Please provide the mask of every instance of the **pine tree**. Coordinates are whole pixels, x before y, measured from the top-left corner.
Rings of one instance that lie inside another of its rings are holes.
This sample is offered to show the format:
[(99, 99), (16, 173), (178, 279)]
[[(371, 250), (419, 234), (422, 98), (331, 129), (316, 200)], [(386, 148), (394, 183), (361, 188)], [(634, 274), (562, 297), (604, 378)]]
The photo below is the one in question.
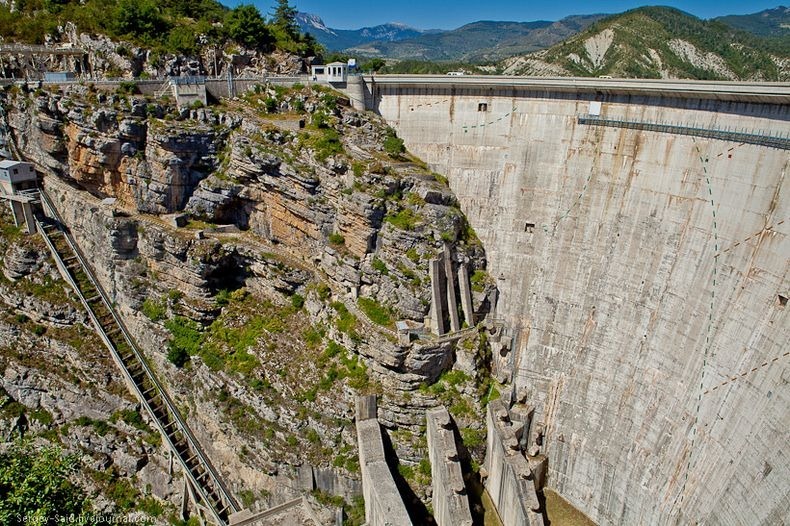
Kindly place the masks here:
[(294, 41), (298, 41), (300, 36), (300, 31), (296, 19), (297, 9), (291, 6), (287, 0), (278, 0), (277, 5), (272, 16), (273, 17), (272, 24), (290, 38)]

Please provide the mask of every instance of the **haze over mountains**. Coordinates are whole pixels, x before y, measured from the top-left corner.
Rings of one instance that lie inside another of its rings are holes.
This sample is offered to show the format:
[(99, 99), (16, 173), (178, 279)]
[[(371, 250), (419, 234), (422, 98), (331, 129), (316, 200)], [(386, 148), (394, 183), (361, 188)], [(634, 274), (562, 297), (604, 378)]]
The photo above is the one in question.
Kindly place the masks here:
[(328, 28), (318, 16), (300, 13), (297, 18), (301, 30), (310, 33), (329, 50), (350, 52), (368, 56), (400, 59), (486, 61), (498, 60), (515, 54), (526, 53), (546, 48), (582, 30), (605, 15), (597, 14), (593, 15), (571, 16), (555, 22), (547, 21), (517, 22), (503, 21), (482, 21), (474, 22), (453, 30), (420, 30), (399, 24), (387, 24), (356, 30), (340, 30)]
[(459, 61), (494, 64), (486, 69), (491, 72), (533, 75), (572, 75), (587, 76), (606, 75), (649, 78), (683, 78), (749, 80), (784, 80), (790, 77), (790, 9), (782, 6), (753, 14), (726, 16), (705, 21), (676, 9), (665, 7), (643, 7), (613, 15), (598, 14), (570, 16), (558, 21), (509, 22), (505, 21), (477, 21), (453, 30), (436, 30), (424, 31), (399, 24), (388, 24), (356, 30), (339, 30), (328, 28), (318, 16), (301, 13), (298, 18), (301, 30), (310, 33), (328, 49), (363, 56), (400, 60)]

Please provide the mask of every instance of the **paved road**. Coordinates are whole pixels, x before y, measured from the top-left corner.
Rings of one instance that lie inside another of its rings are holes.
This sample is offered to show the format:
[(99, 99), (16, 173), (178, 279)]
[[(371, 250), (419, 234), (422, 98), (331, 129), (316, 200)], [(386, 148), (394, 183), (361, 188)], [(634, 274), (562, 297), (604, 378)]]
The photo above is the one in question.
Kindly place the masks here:
[(454, 87), (458, 89), (478, 87), (526, 89), (569, 93), (596, 92), (653, 96), (660, 95), (691, 98), (778, 103), (782, 104), (790, 103), (790, 83), (768, 82), (729, 82), (717, 81), (622, 79), (564, 77), (545, 77), (481, 76), (415, 75), (365, 75), (364, 79), (367, 85), (409, 87)]

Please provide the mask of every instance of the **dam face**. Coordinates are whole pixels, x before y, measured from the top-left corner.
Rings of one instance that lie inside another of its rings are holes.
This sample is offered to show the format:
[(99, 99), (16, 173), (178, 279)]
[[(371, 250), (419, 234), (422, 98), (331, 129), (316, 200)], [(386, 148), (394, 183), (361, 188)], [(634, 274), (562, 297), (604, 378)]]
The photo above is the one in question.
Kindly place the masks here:
[(513, 350), (496, 362), (536, 407), (535, 420), (544, 424), (544, 452), (549, 456), (548, 484), (600, 524), (782, 524), (790, 513), (790, 352), (790, 275), (790, 200), (783, 185), (790, 163), (789, 150), (719, 138), (579, 123), (578, 116), (594, 112), (604, 119), (721, 131), (736, 129), (761, 136), (790, 133), (789, 101), (673, 95), (620, 93), (616, 90), (556, 91), (546, 89), (488, 86), (399, 84), (376, 78), (372, 103), (405, 141), (408, 149), (446, 177), (483, 244), (500, 293), (495, 315), (515, 331)]

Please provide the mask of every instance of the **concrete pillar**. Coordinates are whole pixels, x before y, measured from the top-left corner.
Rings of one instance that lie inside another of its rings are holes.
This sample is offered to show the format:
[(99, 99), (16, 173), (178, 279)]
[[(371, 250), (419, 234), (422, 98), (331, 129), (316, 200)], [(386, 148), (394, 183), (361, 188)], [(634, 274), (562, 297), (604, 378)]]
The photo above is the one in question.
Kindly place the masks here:
[(27, 202), (22, 204), (22, 208), (25, 222), (27, 226), (27, 232), (30, 234), (36, 234), (36, 226), (31, 203)]
[(429, 266), (429, 274), (431, 281), (431, 296), (430, 323), (430, 329), (437, 335), (442, 335), (446, 333), (446, 328), (444, 320), (444, 310), (443, 308), (445, 293), (444, 289), (442, 269), (440, 260), (436, 259), (430, 261)]
[(458, 278), (461, 303), (465, 321), (468, 327), (473, 327), (475, 324), (470, 283), (467, 265), (462, 263), (459, 268)]
[(460, 323), (458, 313), (458, 305), (455, 290), (455, 282), (452, 264), (451, 253), (449, 247), (444, 250), (444, 267), (446, 280), (447, 300), (447, 307), (449, 312), (450, 326), (451, 332), (456, 332), (460, 330)]
[(298, 467), (298, 482), (300, 489), (308, 492), (314, 490), (316, 486), (314, 477), (313, 468), (310, 464), (305, 463)]
[(357, 396), (356, 403), (356, 417), (357, 421), (360, 421), (377, 418), (377, 399), (375, 395)]
[(365, 89), (362, 77), (358, 75), (350, 75), (347, 79), (346, 92), (351, 102), (353, 108), (359, 111), (366, 111), (365, 96)]
[(21, 226), (25, 219), (24, 214), (22, 207), (20, 202), (15, 201), (9, 201), (16, 228), (17, 227)]

